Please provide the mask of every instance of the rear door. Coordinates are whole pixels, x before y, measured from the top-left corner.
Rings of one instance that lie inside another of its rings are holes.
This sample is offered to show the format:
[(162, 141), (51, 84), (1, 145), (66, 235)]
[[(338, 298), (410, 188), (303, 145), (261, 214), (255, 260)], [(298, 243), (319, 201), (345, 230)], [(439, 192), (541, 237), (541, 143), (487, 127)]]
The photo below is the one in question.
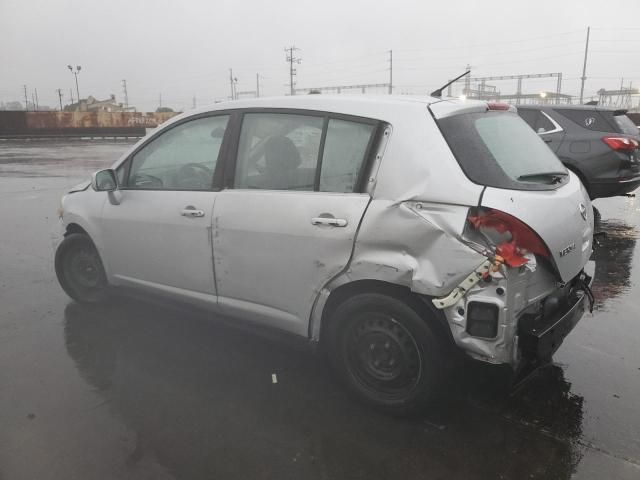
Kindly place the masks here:
[(344, 269), (349, 260), (359, 223), (370, 200), (369, 195), (362, 192), (362, 178), (377, 127), (376, 122), (360, 119), (330, 118), (322, 114), (299, 112), (290, 113), (262, 111), (244, 114), (235, 159), (229, 170), (229, 187), (221, 192), (216, 199), (213, 218), (216, 280), (220, 308), (229, 314), (242, 316), (301, 335), (308, 335), (308, 320), (313, 303), (324, 284)]

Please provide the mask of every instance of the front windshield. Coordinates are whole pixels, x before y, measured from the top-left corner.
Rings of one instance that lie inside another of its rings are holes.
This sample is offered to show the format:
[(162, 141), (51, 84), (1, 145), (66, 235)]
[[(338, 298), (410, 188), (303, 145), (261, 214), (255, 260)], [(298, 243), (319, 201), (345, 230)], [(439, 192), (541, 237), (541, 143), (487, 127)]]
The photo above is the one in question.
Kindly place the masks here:
[(483, 113), (472, 113), (453, 116), (439, 120), (439, 124), (446, 139), (465, 174), (475, 183), (502, 188), (527, 189), (538, 189), (542, 186), (547, 187), (557, 183), (559, 176), (566, 176), (567, 171), (558, 158), (538, 136), (517, 114), (508, 112), (489, 112)]

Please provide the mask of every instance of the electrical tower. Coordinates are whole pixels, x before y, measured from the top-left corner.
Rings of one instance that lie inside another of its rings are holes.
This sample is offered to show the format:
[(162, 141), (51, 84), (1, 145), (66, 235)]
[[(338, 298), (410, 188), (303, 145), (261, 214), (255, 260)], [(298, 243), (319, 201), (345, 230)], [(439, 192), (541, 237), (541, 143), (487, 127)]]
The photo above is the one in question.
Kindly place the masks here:
[(291, 96), (295, 95), (295, 85), (294, 78), (297, 74), (294, 64), (300, 64), (302, 60), (301, 58), (295, 56), (294, 52), (301, 49), (294, 47), (296, 46), (292, 46), (284, 49), (286, 53), (287, 51), (286, 61), (289, 62), (289, 68), (290, 84), (289, 82)]

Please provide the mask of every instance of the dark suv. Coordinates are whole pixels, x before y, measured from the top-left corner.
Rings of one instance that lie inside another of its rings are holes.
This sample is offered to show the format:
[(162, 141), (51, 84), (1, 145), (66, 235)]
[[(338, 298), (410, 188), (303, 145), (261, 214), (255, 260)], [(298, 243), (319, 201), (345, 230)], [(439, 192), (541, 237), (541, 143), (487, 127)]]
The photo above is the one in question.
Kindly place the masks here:
[(588, 191), (591, 199), (621, 195), (631, 192), (640, 185), (639, 141), (640, 137), (637, 128), (626, 114), (626, 110), (609, 109), (593, 106), (526, 105), (518, 107), (518, 113), (549, 145), (566, 167), (578, 175)]

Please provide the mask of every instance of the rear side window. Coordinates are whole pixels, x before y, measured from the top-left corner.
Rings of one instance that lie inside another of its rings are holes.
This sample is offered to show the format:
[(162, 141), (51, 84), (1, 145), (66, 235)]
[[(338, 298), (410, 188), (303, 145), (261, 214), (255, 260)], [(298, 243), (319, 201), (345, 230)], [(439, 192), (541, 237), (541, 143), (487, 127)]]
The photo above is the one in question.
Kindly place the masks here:
[[(565, 174), (566, 170), (556, 156), (538, 136), (517, 114), (505, 112), (487, 112), (457, 115), (437, 120), (442, 132), (458, 162), (469, 179), (478, 184), (500, 188), (527, 190), (545, 190), (557, 188), (560, 184), (544, 180), (546, 174)], [(541, 181), (531, 181), (539, 175)]]
[(314, 190), (317, 163), (324, 120), (323, 117), (283, 114), (246, 114), (243, 121), (239, 145), (234, 186), (240, 188), (275, 190)]
[(614, 124), (601, 112), (595, 110), (571, 109), (559, 109), (554, 112), (562, 115), (583, 128), (594, 131), (607, 132), (615, 132), (617, 131)]
[(540, 110), (528, 109), (518, 109), (518, 113), (521, 118), (537, 133), (546, 133), (556, 129), (554, 125)]
[(320, 184), (320, 191), (347, 193), (355, 191), (356, 185), (374, 130), (374, 125), (360, 123), (335, 119), (330, 119), (328, 126), (321, 167)]
[(358, 182), (374, 137), (377, 122), (353, 121), (318, 115), (306, 115), (283, 113), (247, 113), (243, 119), (237, 155), (234, 182), (234, 188), (270, 190), (320, 191), (325, 192), (348, 193), (357, 192)]

